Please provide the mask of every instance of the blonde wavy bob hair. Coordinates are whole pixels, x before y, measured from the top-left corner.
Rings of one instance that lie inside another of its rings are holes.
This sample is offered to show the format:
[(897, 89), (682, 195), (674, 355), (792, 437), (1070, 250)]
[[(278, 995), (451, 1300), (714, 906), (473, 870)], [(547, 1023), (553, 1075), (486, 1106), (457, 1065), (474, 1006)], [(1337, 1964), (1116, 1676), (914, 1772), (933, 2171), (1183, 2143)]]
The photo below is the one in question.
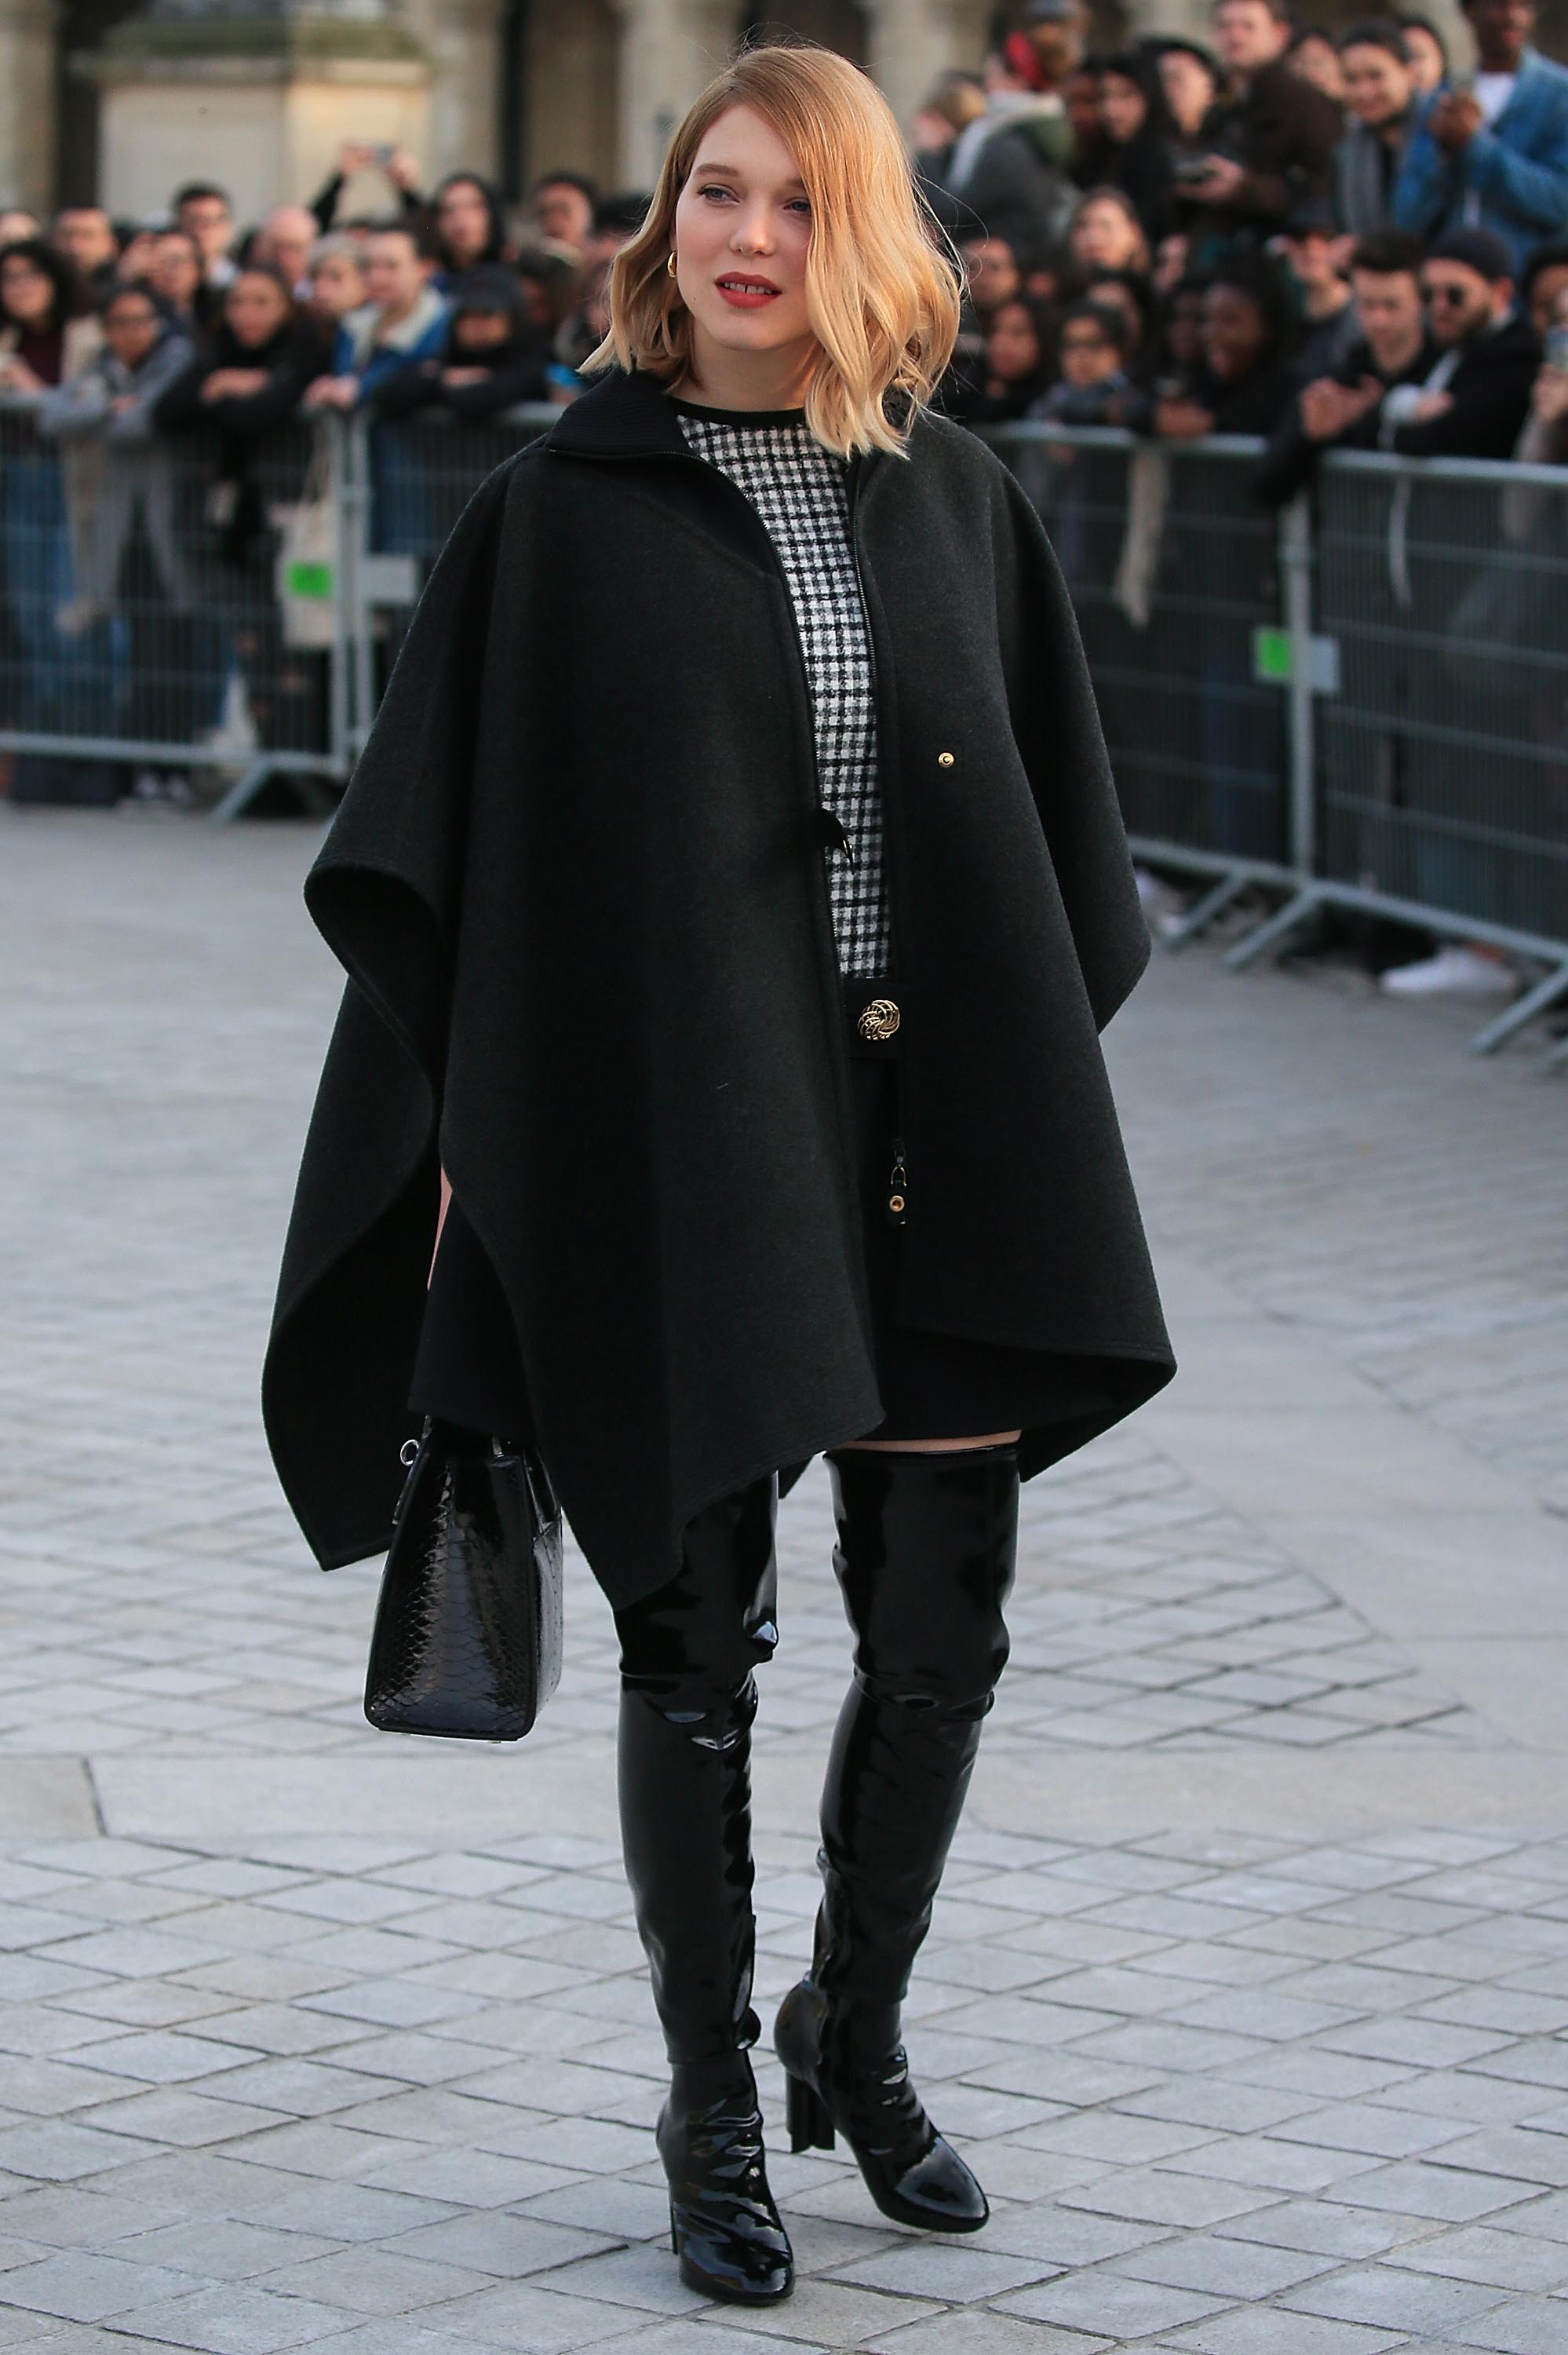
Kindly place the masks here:
[[(677, 203), (705, 135), (716, 118), (736, 105), (753, 109), (790, 151), (811, 207), (812, 231), (805, 268), (806, 313), (821, 349), (804, 398), (806, 422), (818, 442), (843, 457), (875, 447), (901, 456), (916, 409), (927, 402), (951, 356), (959, 321), (958, 256), (922, 197), (892, 109), (868, 76), (840, 55), (816, 44), (762, 45), (741, 52), (696, 98), (672, 138), (643, 227), (615, 256), (609, 282), (610, 330), (582, 367), (641, 368), (670, 384), (691, 367), (694, 323), (667, 270)], [(896, 422), (885, 414), (884, 397), (892, 389), (910, 397)]]

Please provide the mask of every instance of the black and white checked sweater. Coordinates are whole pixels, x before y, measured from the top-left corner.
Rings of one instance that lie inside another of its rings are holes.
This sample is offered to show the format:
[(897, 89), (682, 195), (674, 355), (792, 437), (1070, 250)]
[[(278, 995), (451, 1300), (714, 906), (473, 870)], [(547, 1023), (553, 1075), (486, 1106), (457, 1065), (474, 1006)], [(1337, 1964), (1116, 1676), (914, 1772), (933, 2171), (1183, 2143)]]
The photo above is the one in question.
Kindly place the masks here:
[(835, 944), (842, 974), (852, 978), (886, 975), (891, 966), (890, 917), (884, 858), (883, 808), (877, 773), (874, 696), (868, 631), (850, 544), (845, 464), (814, 440), (800, 411), (756, 412), (719, 410), (672, 400), (682, 430), (692, 451), (722, 470), (753, 503), (778, 551), (793, 607), (811, 698), (821, 795), (848, 837), (853, 863), (838, 849), (826, 851)]

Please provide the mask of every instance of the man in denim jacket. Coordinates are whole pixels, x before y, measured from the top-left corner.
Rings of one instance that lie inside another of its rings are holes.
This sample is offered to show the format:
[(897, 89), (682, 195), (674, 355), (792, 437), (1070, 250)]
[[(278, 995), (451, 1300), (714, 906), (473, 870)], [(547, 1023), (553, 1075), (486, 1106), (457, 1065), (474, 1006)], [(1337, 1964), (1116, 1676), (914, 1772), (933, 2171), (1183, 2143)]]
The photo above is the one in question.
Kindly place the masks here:
[(1536, 13), (1533, 0), (1464, 0), (1478, 58), (1471, 89), (1443, 85), (1427, 102), (1412, 136), (1393, 196), (1394, 225), (1429, 239), (1462, 228), (1483, 228), (1503, 240), (1518, 272), (1535, 246), (1568, 227), (1568, 72), (1529, 46)]

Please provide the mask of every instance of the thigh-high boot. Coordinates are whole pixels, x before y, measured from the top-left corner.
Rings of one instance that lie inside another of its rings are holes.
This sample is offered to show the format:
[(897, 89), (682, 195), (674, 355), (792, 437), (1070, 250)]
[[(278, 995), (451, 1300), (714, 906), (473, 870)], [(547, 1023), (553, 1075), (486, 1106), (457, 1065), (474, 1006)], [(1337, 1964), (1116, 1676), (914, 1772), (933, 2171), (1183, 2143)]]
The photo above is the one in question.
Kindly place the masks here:
[(838, 1537), (833, 1561), (856, 1641), (853, 1681), (836, 1728), (821, 1808), (823, 1889), (811, 1971), (784, 1999), (774, 2040), (788, 2075), (792, 2147), (832, 2147), (835, 2127), (850, 2145), (876, 2205), (897, 2222), (946, 2232), (979, 2230), (990, 2211), (976, 2178), (932, 2126), (912, 2085), (900, 2037), (900, 2008), (962, 1807), (982, 1728), (1009, 1647), (1001, 1610), (1015, 1570), (1019, 1481), (1014, 1444), (938, 1454), (846, 1450), (830, 1458)]
[(687, 1525), (681, 1570), (670, 1585), (615, 1614), (622, 1657), (617, 1777), (626, 1870), (673, 2075), (656, 2136), (670, 2183), (672, 2241), (686, 2284), (706, 2296), (756, 2305), (787, 2296), (792, 2286), (792, 2254), (767, 2183), (761, 2118), (748, 2051), (760, 2030), (750, 2004), (754, 1955), (749, 1775), (750, 1731), (757, 1703), (753, 1667), (770, 1657), (777, 1640), (774, 1539), (776, 1492), (771, 1476), (719, 1499)]

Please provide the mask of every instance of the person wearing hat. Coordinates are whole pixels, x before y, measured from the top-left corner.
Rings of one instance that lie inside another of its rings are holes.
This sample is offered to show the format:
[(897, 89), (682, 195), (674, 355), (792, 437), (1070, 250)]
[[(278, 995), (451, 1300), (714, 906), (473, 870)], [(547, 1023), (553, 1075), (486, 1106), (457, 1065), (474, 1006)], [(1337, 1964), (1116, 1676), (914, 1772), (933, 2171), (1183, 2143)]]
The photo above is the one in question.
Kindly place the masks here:
[(1501, 240), (1484, 229), (1460, 229), (1439, 240), (1428, 249), (1420, 278), (1430, 335), (1439, 357), (1422, 383), (1396, 388), (1383, 399), (1380, 419), (1378, 445), (1408, 455), (1509, 458), (1528, 413), (1533, 379), (1541, 359), (1541, 344), (1529, 320), (1517, 313), (1510, 255)]
[(1530, 44), (1537, 16), (1533, 0), (1462, 0), (1476, 47), (1477, 63), (1470, 88), (1444, 85), (1425, 105), (1416, 122), (1394, 190), (1393, 210), (1395, 225), (1428, 238), (1459, 228), (1486, 229), (1503, 241), (1514, 274), (1535, 247), (1568, 225), (1568, 70), (1546, 59)]

